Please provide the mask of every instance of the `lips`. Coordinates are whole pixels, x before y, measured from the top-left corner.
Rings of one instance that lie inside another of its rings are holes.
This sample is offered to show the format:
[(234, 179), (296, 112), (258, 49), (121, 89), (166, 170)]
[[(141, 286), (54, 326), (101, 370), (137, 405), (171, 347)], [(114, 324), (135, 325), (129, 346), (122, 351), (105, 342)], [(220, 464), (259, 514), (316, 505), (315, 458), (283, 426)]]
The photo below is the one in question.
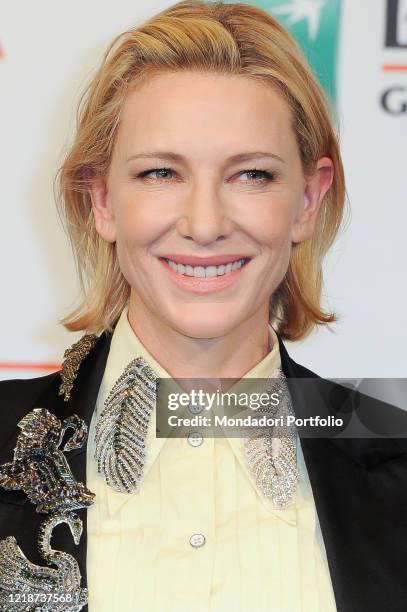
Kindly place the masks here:
[(240, 254), (212, 256), (203, 258), (203, 257), (190, 256), (174, 254), (158, 258), (164, 267), (173, 283), (179, 288), (193, 293), (204, 294), (220, 291), (230, 287), (235, 284), (250, 260), (247, 256), (240, 257)]
[(172, 261), (177, 264), (180, 264), (194, 266), (200, 266), (205, 267), (210, 266), (227, 265), (228, 263), (232, 263), (241, 259), (249, 260), (251, 258), (246, 254), (238, 253), (236, 254), (230, 254), (209, 256), (205, 257), (176, 254), (166, 254), (160, 257), (160, 259), (164, 259)]

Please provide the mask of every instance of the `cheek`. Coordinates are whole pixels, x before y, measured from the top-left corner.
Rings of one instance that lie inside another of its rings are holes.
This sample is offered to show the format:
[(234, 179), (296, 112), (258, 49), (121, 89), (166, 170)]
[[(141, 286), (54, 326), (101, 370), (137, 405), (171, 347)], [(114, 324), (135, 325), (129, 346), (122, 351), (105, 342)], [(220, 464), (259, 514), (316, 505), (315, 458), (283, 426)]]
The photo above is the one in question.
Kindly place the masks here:
[(256, 281), (262, 288), (258, 295), (259, 300), (269, 299), (285, 276), (289, 265), (292, 245), (292, 228), (300, 195), (291, 193), (279, 194), (280, 197), (273, 197), (261, 206), (257, 207), (256, 214), (248, 215), (247, 226), (248, 231), (260, 247), (262, 258), (262, 265), (258, 268), (259, 274)]
[(117, 232), (117, 249), (122, 251), (131, 249), (146, 248), (150, 245), (166, 231), (168, 222), (164, 213), (162, 203), (162, 198), (160, 203), (149, 195), (128, 193), (124, 194), (120, 194), (115, 203), (115, 220)]
[(291, 232), (294, 216), (294, 206), (292, 200), (288, 198), (275, 198), (256, 208), (253, 214), (247, 215), (246, 226), (248, 233), (261, 245), (275, 254), (282, 250), (286, 250), (287, 245), (291, 245)]
[(136, 205), (133, 200), (116, 201), (115, 213), (116, 235), (116, 247), (119, 266), (124, 276), (130, 285), (134, 285), (136, 279), (140, 277), (140, 272), (143, 268), (143, 259), (142, 255), (146, 250), (149, 240), (149, 236), (153, 229), (153, 224), (149, 216), (145, 214), (142, 207)]

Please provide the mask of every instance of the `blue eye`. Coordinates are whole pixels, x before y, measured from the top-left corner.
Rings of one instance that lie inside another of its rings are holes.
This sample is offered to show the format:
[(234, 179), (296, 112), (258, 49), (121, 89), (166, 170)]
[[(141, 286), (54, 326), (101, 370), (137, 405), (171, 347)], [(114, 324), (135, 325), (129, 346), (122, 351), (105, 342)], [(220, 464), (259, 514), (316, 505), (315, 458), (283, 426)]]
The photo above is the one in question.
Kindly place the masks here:
[(240, 174), (244, 174), (251, 175), (251, 181), (258, 182), (259, 182), (259, 179), (264, 181), (267, 182), (274, 180), (274, 175), (269, 172), (265, 170), (255, 169), (251, 169), (247, 170), (243, 170)]
[[(268, 171), (254, 168), (241, 171), (238, 175), (242, 175), (246, 174), (250, 177), (248, 181), (243, 181), (250, 183), (267, 183), (275, 180), (274, 175)], [(171, 179), (174, 171), (169, 168), (164, 167), (162, 168), (156, 168), (144, 171), (138, 174), (136, 178), (144, 179), (159, 180), (157, 181)], [(155, 177), (149, 175), (153, 175), (157, 175)]]
[(171, 169), (167, 168), (155, 168), (157, 169), (153, 169), (141, 172), (142, 173), (138, 174), (138, 178), (141, 178), (148, 177), (148, 175), (155, 173), (159, 173), (159, 176), (155, 178), (165, 179), (166, 178), (165, 174), (170, 173), (174, 172)]

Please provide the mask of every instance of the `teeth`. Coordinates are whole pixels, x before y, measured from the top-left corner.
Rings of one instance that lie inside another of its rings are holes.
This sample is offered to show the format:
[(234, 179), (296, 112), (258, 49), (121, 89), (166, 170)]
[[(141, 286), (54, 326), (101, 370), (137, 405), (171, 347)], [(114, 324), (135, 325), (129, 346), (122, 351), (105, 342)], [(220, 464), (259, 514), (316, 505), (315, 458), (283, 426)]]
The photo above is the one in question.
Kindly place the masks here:
[[(197, 266), (193, 268), (194, 276), (197, 277), (205, 277), (205, 268), (200, 266)], [(180, 271), (177, 265), (178, 270), (176, 271)]]
[(213, 277), (217, 276), (217, 267), (215, 266), (208, 266), (205, 271), (205, 276), (208, 277)]
[(215, 277), (224, 275), (241, 268), (246, 261), (247, 260), (243, 258), (233, 262), (216, 266), (206, 266), (208, 267), (178, 264), (171, 260), (167, 259), (166, 260), (171, 269), (183, 275), (192, 276), (201, 278), (204, 277)]

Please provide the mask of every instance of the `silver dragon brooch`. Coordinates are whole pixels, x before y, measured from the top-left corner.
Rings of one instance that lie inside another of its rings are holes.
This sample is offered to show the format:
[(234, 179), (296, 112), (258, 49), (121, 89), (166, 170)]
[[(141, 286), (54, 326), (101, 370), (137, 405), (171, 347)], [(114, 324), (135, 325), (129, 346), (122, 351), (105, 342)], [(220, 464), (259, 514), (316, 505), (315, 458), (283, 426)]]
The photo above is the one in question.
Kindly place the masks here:
[[(46, 408), (35, 408), (21, 419), (18, 424), (21, 431), (17, 439), (13, 461), (0, 465), (0, 486), (8, 490), (23, 490), (29, 499), (36, 507), (36, 513), (51, 513), (41, 524), (38, 540), (39, 552), (48, 566), (37, 566), (27, 559), (12, 535), (0, 541), (0, 610), (10, 612), (23, 610), (27, 612), (79, 612), (87, 602), (87, 589), (81, 587), (81, 576), (76, 559), (68, 553), (52, 549), (50, 543), (53, 529), (60, 523), (68, 523), (76, 545), (78, 546), (82, 532), (82, 520), (72, 511), (92, 505), (95, 496), (84, 484), (76, 481), (63, 453), (81, 447), (86, 440), (87, 428), (86, 423), (75, 414), (61, 421)], [(74, 431), (60, 450), (64, 436), (69, 428)]]
[[(81, 483), (76, 482), (65, 457), (62, 451), (68, 451), (81, 447), (87, 437), (87, 427), (84, 421), (74, 414), (61, 422), (54, 414), (43, 408), (35, 408), (17, 423), (21, 431), (18, 437), (12, 462), (0, 465), (0, 486), (9, 490), (23, 490), (31, 502), (36, 505), (36, 512), (52, 512), (62, 510), (73, 510), (89, 506), (93, 503), (94, 495)], [(59, 448), (67, 428), (72, 428), (74, 432), (61, 451)]]

